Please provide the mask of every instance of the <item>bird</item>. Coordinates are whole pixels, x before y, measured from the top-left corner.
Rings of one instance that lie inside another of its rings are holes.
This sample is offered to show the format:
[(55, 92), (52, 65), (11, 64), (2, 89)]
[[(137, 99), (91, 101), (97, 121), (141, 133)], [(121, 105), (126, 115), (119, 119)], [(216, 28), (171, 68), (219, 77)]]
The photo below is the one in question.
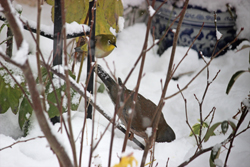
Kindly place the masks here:
[[(117, 114), (122, 123), (127, 127), (127, 125), (129, 118), (129, 114), (131, 111), (131, 107), (133, 103), (133, 97), (135, 92), (126, 88), (122, 82), (120, 78), (118, 78), (118, 83), (105, 71), (103, 69), (98, 63), (95, 71), (106, 87), (109, 95), (114, 104), (119, 104), (120, 106), (124, 106), (122, 110), (118, 110)], [(130, 131), (135, 134), (141, 137), (147, 142), (149, 137), (148, 133), (147, 128), (152, 128), (154, 122), (153, 118), (155, 114), (157, 106), (150, 100), (145, 98), (145, 97), (138, 93), (137, 99), (135, 103), (135, 109), (132, 116), (131, 127)], [(156, 132), (156, 136), (155, 141), (158, 142), (170, 142), (175, 140), (175, 134), (173, 130), (167, 123), (161, 111), (160, 119), (158, 124), (158, 128)], [(120, 94), (120, 99), (118, 99), (118, 94)]]
[[(95, 37), (95, 57), (98, 58), (102, 58), (107, 56), (113, 51), (116, 46), (116, 37), (114, 35), (108, 34), (100, 34), (96, 36)], [(88, 45), (85, 38), (81, 37), (83, 38), (80, 38), (80, 46), (74, 48), (76, 53), (78, 53), (77, 58), (78, 60), (82, 55), (84, 53), (85, 53), (84, 57), (87, 56), (88, 50)]]

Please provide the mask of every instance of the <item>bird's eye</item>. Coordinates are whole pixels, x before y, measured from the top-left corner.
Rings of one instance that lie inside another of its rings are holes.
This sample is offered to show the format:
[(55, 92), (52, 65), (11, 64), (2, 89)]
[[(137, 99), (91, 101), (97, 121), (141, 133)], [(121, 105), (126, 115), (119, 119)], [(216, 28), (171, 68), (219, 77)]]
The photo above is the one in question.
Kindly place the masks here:
[(112, 41), (108, 40), (108, 44), (112, 43), (110, 42)]

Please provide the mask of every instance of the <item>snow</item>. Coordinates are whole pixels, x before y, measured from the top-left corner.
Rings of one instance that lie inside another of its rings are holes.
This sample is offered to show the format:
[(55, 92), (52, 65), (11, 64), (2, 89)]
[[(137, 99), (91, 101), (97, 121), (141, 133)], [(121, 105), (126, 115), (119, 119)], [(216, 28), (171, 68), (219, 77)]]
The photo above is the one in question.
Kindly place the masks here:
[(25, 40), (23, 40), (21, 45), (19, 49), (16, 53), (12, 58), (12, 60), (13, 60), (17, 63), (21, 65), (22, 65), (27, 61), (28, 57), (28, 53), (29, 49), (28, 51), (29, 47), (28, 44)]
[(217, 30), (216, 31), (216, 35), (218, 41), (221, 37), (223, 35)]
[(146, 130), (146, 134), (148, 135), (149, 138), (152, 134), (152, 127), (148, 127)]
[[(225, 92), (227, 85), (231, 77), (236, 71), (249, 68), (248, 60), (250, 48), (238, 52), (234, 51), (229, 51), (224, 55), (214, 59), (209, 67), (210, 77), (210, 82), (219, 69), (221, 71), (215, 81), (210, 85), (203, 104), (203, 115), (204, 117), (211, 111), (212, 107), (216, 107), (213, 123), (225, 120), (230, 120), (237, 124), (237, 120), (232, 119), (232, 116), (236, 114), (241, 102), (246, 99), (250, 89), (250, 80), (249, 73), (243, 74), (237, 79), (228, 96)], [(51, 150), (45, 138), (36, 138), (38, 136), (44, 136), (33, 113), (31, 117), (31, 126), (27, 137), (22, 137), (23, 132), (19, 129), (18, 120), (18, 115), (14, 115), (10, 109), (5, 113), (0, 115), (0, 149), (16, 142), (26, 140), (35, 137), (33, 140), (16, 144), (9, 148), (0, 151), (0, 166), (4, 166), (13, 167), (18, 166), (23, 167), (32, 166), (59, 166), (56, 156)], [(189, 159), (194, 153), (196, 149), (196, 142), (194, 137), (189, 137), (190, 131), (186, 123), (184, 102), (180, 94), (165, 101), (164, 107), (162, 111), (167, 123), (172, 127), (176, 134), (176, 140), (170, 143), (156, 143), (155, 148), (155, 160), (154, 164), (158, 163), (158, 166), (165, 166), (168, 158), (170, 157), (168, 167), (174, 167)], [(108, 72), (106, 65), (106, 61), (113, 73), (115, 68), (116, 77), (120, 77), (124, 81), (139, 55), (145, 38), (146, 25), (141, 23), (127, 28), (117, 35), (117, 47), (103, 62), (103, 59), (98, 59), (98, 63)], [(162, 88), (160, 80), (165, 81), (169, 60), (172, 48), (170, 48), (160, 57), (156, 54), (157, 46), (147, 53), (144, 69), (145, 76), (142, 79), (139, 91), (140, 94), (157, 104), (160, 98)], [(180, 78), (177, 80), (171, 80), (168, 87), (167, 96), (168, 96), (178, 91), (177, 84), (179, 84), (180, 88), (184, 87), (205, 64), (202, 59), (198, 59), (198, 55), (196, 51), (190, 50), (187, 56), (180, 65), (174, 76)], [(201, 99), (204, 92), (207, 80), (206, 69), (200, 75), (183, 93), (187, 101), (187, 107), (189, 122), (191, 126), (198, 122), (199, 116), (199, 107), (194, 95)], [(249, 155), (250, 157), (250, 131), (248, 130), (236, 138), (229, 157), (228, 165), (242, 167), (248, 166), (250, 162)], [(92, 162), (92, 166), (100, 164), (107, 167), (111, 135), (111, 125), (104, 135), (93, 155)], [(71, 118), (77, 153), (77, 157), (79, 157), (80, 147), (81, 131), (85, 115), (84, 112), (84, 102), (82, 101), (77, 111), (72, 111)], [(84, 167), (88, 165), (92, 128), (92, 120), (87, 119), (84, 133), (83, 154), (82, 166)], [(121, 154), (124, 136), (119, 130), (115, 129), (111, 166), (118, 163)], [(100, 114), (96, 111), (94, 116), (96, 120), (94, 124), (94, 143), (97, 143), (109, 122)], [(97, 94), (97, 103), (108, 115), (113, 116), (114, 105), (106, 92)], [(72, 151), (63, 126), (62, 134), (57, 132), (60, 127), (60, 123), (52, 126), (48, 121), (53, 132), (72, 159)], [(24, 31), (24, 36), (32, 55), (27, 56), (36, 77), (35, 43), (28, 32)], [(229, 136), (232, 131), (230, 127), (225, 135), (216, 131), (216, 136), (211, 136), (208, 142), (204, 143), (203, 148), (211, 147), (223, 141)], [(41, 37), (40, 42), (42, 52), (46, 60), (50, 59), (53, 44), (51, 40)], [(189, 164), (190, 167), (203, 166), (208, 167), (210, 152), (206, 152)], [(132, 153), (136, 160), (140, 163), (143, 153), (133, 142), (129, 141), (125, 152)], [(23, 14), (29, 21), (36, 20), (35, 9), (23, 5)], [(139, 70), (138, 65), (125, 86), (129, 89), (135, 88)], [(177, 46), (174, 62), (175, 67), (185, 54), (188, 48)], [(42, 16), (42, 23), (46, 26), (51, 26), (50, 15), (50, 8), (44, 3), (43, 13), (47, 19)], [(85, 84), (86, 72), (87, 71), (83, 70), (79, 83), (73, 82), (79, 87)], [(221, 153), (219, 158), (223, 163), (228, 150), (221, 146)], [(239, 130), (243, 130), (247, 126), (250, 115), (248, 114), (246, 119)], [(152, 36), (149, 36), (148, 46), (154, 43)], [(248, 4), (244, 1), (240, 1), (238, 8), (241, 9), (243, 4)], [(145, 117), (144, 122), (145, 126), (149, 123), (149, 119)], [(245, 30), (250, 29), (250, 25), (244, 23)], [(75, 68), (76, 76), (80, 65), (78, 63)], [(248, 18), (250, 16), (240, 16), (236, 19), (241, 19), (240, 17)], [(135, 135), (143, 144), (144, 140)], [(206, 4), (211, 6), (213, 3), (206, 1)], [(131, 0), (131, 4), (140, 2)], [(3, 45), (1, 50), (5, 51), (5, 45)], [(20, 52), (20, 54), (24, 52), (14, 50), (14, 53)], [(87, 67), (85, 60), (83, 69)], [(0, 37), (4, 40), (3, 36), (1, 32)], [(146, 163), (150, 160), (148, 155)], [(60, 67), (62, 74), (64, 69)], [(209, 123), (211, 117), (206, 121)], [(248, 38), (249, 34), (244, 36)], [(68, 114), (64, 114), (65, 118)], [(33, 12), (32, 15), (28, 12)]]
[(213, 150), (213, 155), (216, 155), (221, 147), (223, 145), (219, 144), (217, 144), (213, 147), (212, 152)]
[(86, 32), (90, 31), (90, 27), (86, 25), (82, 24), (78, 24), (78, 23), (74, 21), (75, 22), (70, 23), (66, 23), (66, 33), (69, 34), (77, 33)]
[(123, 32), (124, 27), (124, 23), (125, 23), (124, 17), (119, 16), (118, 23), (120, 33), (122, 30)]
[(143, 4), (144, 0), (122, 0), (123, 6), (125, 10), (128, 6), (139, 6), (142, 2)]
[(221, 159), (215, 159), (214, 162), (215, 165), (219, 167), (222, 167), (223, 165), (223, 163)]
[(152, 17), (154, 15), (155, 11), (151, 5), (148, 7), (149, 13), (149, 15)]

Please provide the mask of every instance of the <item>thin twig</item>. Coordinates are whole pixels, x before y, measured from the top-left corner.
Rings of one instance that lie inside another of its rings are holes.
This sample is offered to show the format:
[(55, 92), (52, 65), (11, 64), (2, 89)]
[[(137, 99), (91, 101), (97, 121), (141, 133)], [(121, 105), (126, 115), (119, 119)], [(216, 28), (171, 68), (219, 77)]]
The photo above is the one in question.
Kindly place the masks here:
[(244, 120), (249, 111), (248, 107), (244, 106), (242, 102), (241, 107), (241, 109), (242, 113), (240, 118), (235, 129), (232, 134), (232, 140), (230, 142), (229, 148), (225, 159), (224, 166), (225, 167), (227, 166), (227, 163), (229, 156), (230, 153), (233, 145), (233, 142), (235, 138), (237, 132), (240, 126)]
[[(37, 22), (36, 39), (36, 55), (37, 63), (38, 77), (39, 83), (41, 87), (43, 85), (42, 78), (41, 70), (40, 59), (39, 53), (38, 49), (40, 44), (40, 29), (41, 13), (41, 0), (38, 0), (37, 3)], [(42, 99), (43, 108), (46, 112), (45, 96), (44, 88), (43, 90), (42, 88), (41, 94), (43, 98)]]
[[(180, 90), (182, 91), (188, 88), (188, 87), (201, 73), (205, 68), (206, 70), (206, 67), (210, 64), (212, 60), (224, 50), (228, 47), (232, 45), (233, 43), (237, 41), (238, 37), (240, 34), (244, 29), (245, 28), (241, 28), (241, 29), (234, 39), (234, 40), (229, 43), (220, 50), (210, 58), (210, 60), (195, 76)], [(176, 91), (178, 92), (172, 94), (172, 95), (169, 96), (164, 98), (166, 100), (175, 96), (180, 93), (180, 91)], [(219, 41), (217, 41), (216, 46), (218, 42)]]
[(168, 157), (166, 164), (166, 167), (168, 167), (168, 163), (170, 158)]
[(8, 146), (1, 148), (0, 147), (0, 151), (1, 151), (8, 148), (12, 148), (12, 146), (13, 146), (20, 143), (26, 142), (40, 138), (45, 138), (45, 136), (36, 136), (38, 137), (29, 138), (31, 139), (22, 140), (15, 142)]
[[(226, 139), (220, 143), (223, 147), (224, 146), (229, 142), (230, 142), (230, 146), (232, 147), (233, 141), (236, 136), (244, 132), (248, 129), (250, 128), (250, 122), (248, 126), (236, 135), (237, 131), (242, 123), (246, 117), (247, 113), (249, 112), (247, 108), (248, 107), (246, 107), (242, 105), (243, 108), (242, 109), (243, 111), (239, 121), (238, 122), (236, 126), (236, 130), (232, 132), (233, 133), (229, 135), (227, 139)], [(204, 153), (205, 153), (212, 150), (214, 146), (212, 146), (205, 149), (202, 149), (197, 152), (186, 161), (179, 165), (178, 167), (183, 167), (187, 165), (192, 161)], [(226, 167), (226, 161), (230, 153), (230, 147), (228, 150), (227, 157), (224, 164), (224, 167)]]
[[(195, 138), (197, 145), (199, 145), (198, 139), (191, 126), (189, 123), (188, 119), (187, 108), (187, 100), (184, 96), (182, 91), (180, 91), (180, 92), (185, 104), (185, 108), (186, 122), (188, 126)], [(180, 90), (179, 84), (177, 84), (177, 88)]]
[(161, 97), (158, 104), (155, 112), (155, 116), (151, 119), (154, 120), (153, 127), (153, 132), (151, 136), (150, 135), (149, 140), (146, 144), (145, 151), (144, 149), (143, 157), (141, 163), (141, 167), (143, 167), (145, 163), (148, 152), (149, 149), (151, 144), (154, 140), (156, 135), (156, 132), (160, 118), (163, 106), (164, 106), (164, 98), (166, 94), (169, 82), (170, 82), (172, 74), (172, 68), (175, 54), (175, 50), (177, 45), (177, 41), (179, 34), (180, 28), (185, 14), (189, 0), (186, 0), (184, 4), (183, 8), (180, 14), (180, 17), (179, 22), (177, 26), (176, 32), (174, 36), (173, 46), (169, 64), (168, 71), (166, 77), (164, 86)]
[(74, 166), (77, 167), (78, 167), (76, 151), (76, 147), (75, 146), (73, 130), (71, 120), (71, 103), (70, 84), (69, 79), (68, 64), (67, 60), (68, 60), (67, 54), (67, 50), (66, 45), (67, 47), (66, 40), (66, 27), (65, 10), (65, 4), (64, 0), (61, 0), (61, 6), (62, 26), (63, 24), (62, 31), (63, 43), (64, 47), (63, 51), (64, 55), (64, 66), (67, 68), (64, 68), (64, 72), (66, 77), (66, 89), (65, 91), (67, 99), (67, 117), (69, 133), (69, 139), (73, 156)]
[[(139, 57), (142, 57), (141, 62), (141, 64), (139, 72), (136, 86), (133, 98), (133, 102), (131, 108), (131, 113), (129, 114), (129, 118), (127, 124), (127, 131), (125, 135), (124, 141), (123, 143), (122, 152), (125, 152), (128, 138), (130, 129), (131, 127), (133, 113), (135, 112), (135, 103), (137, 100), (137, 99), (139, 88), (140, 85), (143, 72), (144, 64), (146, 58), (146, 54), (145, 50), (147, 49), (148, 39), (151, 27), (151, 24), (153, 17), (150, 17), (147, 24), (147, 28), (144, 42), (142, 50)], [(152, 0), (154, 1), (156, 0)]]
[[(38, 122), (42, 131), (46, 137), (52, 149), (58, 157), (59, 161), (65, 166), (71, 167), (72, 165), (71, 161), (66, 153), (64, 149), (59, 143), (58, 141), (52, 133), (50, 128), (48, 124), (42, 108), (42, 106), (40, 102), (39, 94), (36, 88), (36, 82), (34, 78), (29, 64), (27, 59), (23, 64), (19, 64), (9, 58), (8, 58), (0, 53), (1, 57), (2, 57), (7, 61), (13, 64), (17, 64), (20, 69), (22, 70), (27, 82), (33, 104), (33, 108), (37, 118), (39, 117)], [(15, 18), (13, 15), (11, 7), (9, 6), (10, 4), (6, 1), (8, 0), (1, 0), (1, 4), (4, 9), (5, 13), (5, 15), (9, 23), (15, 37), (15, 40), (17, 45), (17, 49), (20, 49), (23, 41), (23, 37)]]

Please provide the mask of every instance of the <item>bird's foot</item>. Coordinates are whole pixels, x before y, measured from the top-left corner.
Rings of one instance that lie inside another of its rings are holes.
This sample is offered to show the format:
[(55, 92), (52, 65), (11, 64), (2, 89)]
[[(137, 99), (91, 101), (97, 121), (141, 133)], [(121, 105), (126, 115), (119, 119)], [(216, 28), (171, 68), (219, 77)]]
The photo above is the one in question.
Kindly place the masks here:
[(130, 132), (129, 135), (128, 139), (131, 140), (133, 140), (134, 136), (134, 133)]

